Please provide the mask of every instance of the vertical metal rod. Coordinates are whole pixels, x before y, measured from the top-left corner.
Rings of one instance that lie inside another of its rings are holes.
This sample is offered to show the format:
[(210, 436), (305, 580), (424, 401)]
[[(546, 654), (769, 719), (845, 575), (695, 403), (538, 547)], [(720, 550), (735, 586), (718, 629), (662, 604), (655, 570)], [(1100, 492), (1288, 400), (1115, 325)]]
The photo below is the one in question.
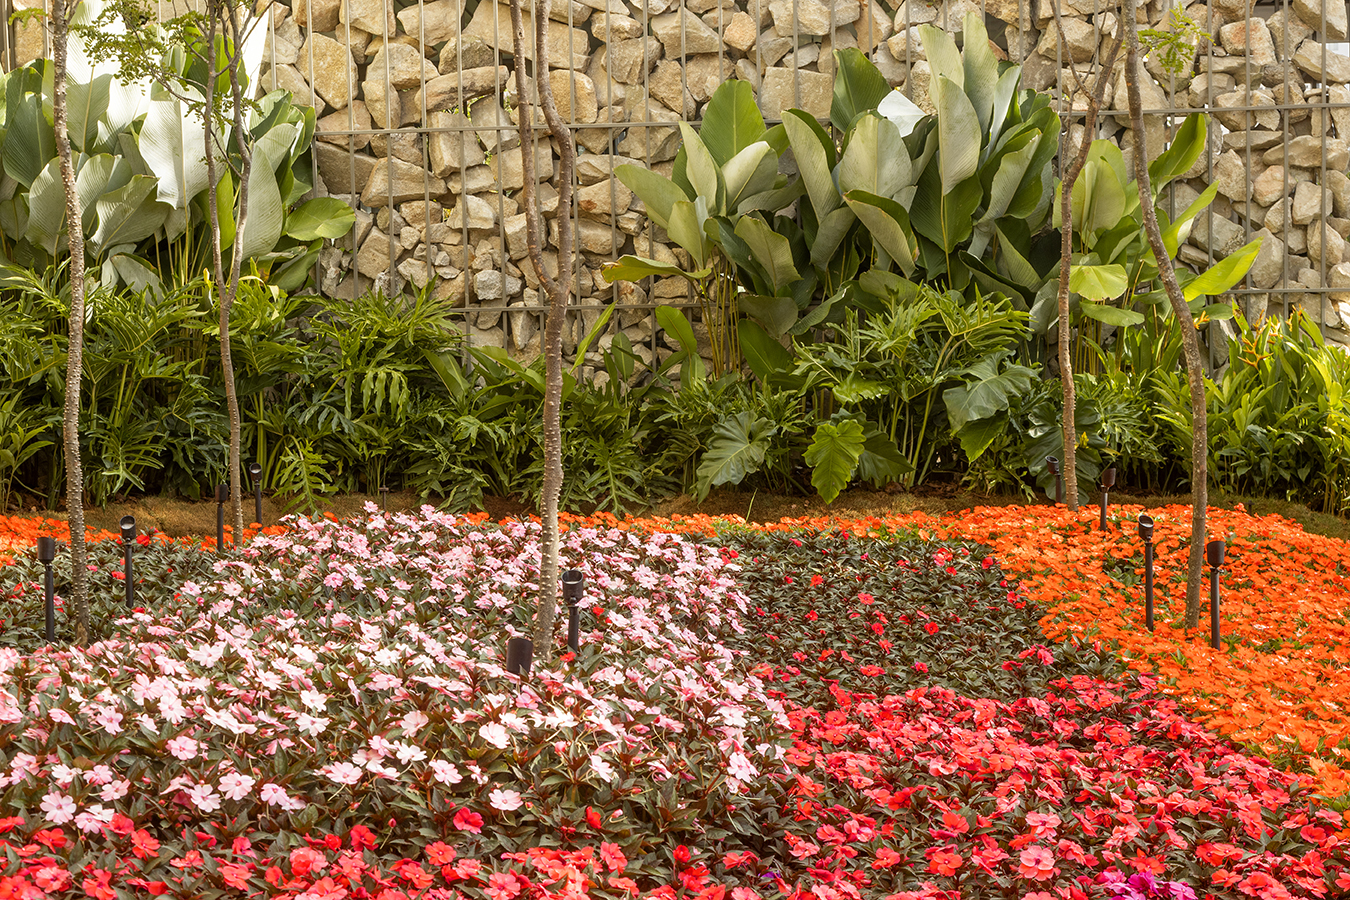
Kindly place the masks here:
[(1221, 647), (1220, 632), (1220, 587), (1219, 578), (1220, 568), (1211, 568), (1210, 590), (1211, 648), (1218, 651)]
[(1100, 500), (1100, 512), (1099, 531), (1107, 531), (1108, 495), (1108, 490), (1102, 490)]
[(55, 642), (54, 580), (52, 564), (48, 562), (44, 564), (45, 570), (44, 579), (45, 601), (45, 640), (50, 644)]
[(1145, 600), (1145, 625), (1151, 633), (1154, 629), (1154, 546), (1152, 540), (1146, 540), (1144, 550), (1145, 580), (1144, 584)]
[(133, 542), (127, 542), (124, 546), (124, 570), (125, 592), (125, 603), (128, 610), (135, 607), (135, 598), (133, 568)]
[(225, 521), (224, 506), (227, 488), (223, 485), (218, 485), (216, 493), (217, 507), (217, 553), (223, 552), (225, 544), (224, 537), (224, 527)]

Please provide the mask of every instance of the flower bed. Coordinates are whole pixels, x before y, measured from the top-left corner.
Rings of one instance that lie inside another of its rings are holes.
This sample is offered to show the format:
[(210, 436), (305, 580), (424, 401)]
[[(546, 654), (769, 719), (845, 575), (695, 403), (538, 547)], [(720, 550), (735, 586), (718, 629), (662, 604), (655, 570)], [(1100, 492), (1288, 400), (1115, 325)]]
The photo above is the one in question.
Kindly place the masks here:
[[(238, 557), (146, 553), (146, 610), (131, 614), (104, 600), (105, 637), (86, 651), (0, 651), (0, 796), (10, 815), (0, 821), (0, 896), (259, 896), (297, 898), (514, 897), (927, 898), (967, 896), (1028, 898), (1186, 897), (1184, 884), (1215, 897), (1327, 897), (1350, 890), (1343, 818), (1314, 798), (1308, 781), (1252, 758), (1185, 718), (1153, 678), (1130, 675), (1106, 639), (1130, 649), (1127, 618), (1089, 633), (1067, 591), (1052, 609), (1037, 602), (1070, 575), (1081, 600), (1107, 596), (1107, 577), (1130, 581), (1129, 539), (1096, 535), (1056, 510), (981, 511), (964, 522), (917, 517), (862, 521), (813, 533), (799, 522), (762, 530), (698, 520), (627, 523), (570, 521), (563, 561), (588, 577), (580, 658), (541, 654), (528, 680), (501, 670), (505, 638), (528, 629), (538, 568), (537, 527), (519, 522), (496, 527), (438, 514), (376, 515), (364, 522), (298, 522), (289, 533), (261, 535)], [(1073, 533), (1051, 553), (1015, 555), (1017, 530)], [(35, 611), (35, 584), (11, 590), (7, 619)], [(1257, 557), (1238, 527), (1233, 592)], [(1174, 520), (1156, 514), (1169, 561)], [(997, 549), (946, 541), (960, 529)], [(114, 587), (109, 560), (98, 560), (97, 585)], [(1084, 603), (1082, 616), (1126, 612)], [(857, 537), (867, 531), (906, 535), (901, 541)], [(33, 576), (30, 560), (10, 568)]]

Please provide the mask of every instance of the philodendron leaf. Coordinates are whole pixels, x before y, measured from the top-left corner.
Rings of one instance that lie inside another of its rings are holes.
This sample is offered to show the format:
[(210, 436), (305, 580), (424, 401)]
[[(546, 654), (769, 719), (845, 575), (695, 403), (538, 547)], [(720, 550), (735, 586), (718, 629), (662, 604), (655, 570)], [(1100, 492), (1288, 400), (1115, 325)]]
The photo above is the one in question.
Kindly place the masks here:
[(813, 439), (804, 456), (806, 462), (812, 469), (812, 484), (826, 503), (831, 503), (848, 484), (857, 468), (865, 443), (865, 433), (862, 424), (853, 420), (844, 420), (836, 422), (823, 422), (818, 425)]
[(741, 412), (720, 421), (713, 429), (713, 435), (697, 471), (697, 486), (700, 499), (705, 498), (711, 487), (726, 484), (739, 484), (747, 475), (755, 473), (763, 463), (769, 447), (769, 440), (778, 430), (768, 418), (752, 417), (751, 412)]
[(947, 410), (952, 433), (956, 434), (971, 423), (989, 418), (1008, 409), (1011, 398), (1027, 391), (1036, 380), (1036, 370), (1020, 365), (1010, 365), (1000, 371), (1002, 354), (985, 357), (967, 371), (970, 381), (944, 391), (943, 397)]
[(874, 429), (868, 432), (858, 463), (858, 477), (878, 487), (884, 487), (892, 482), (898, 481), (914, 469), (913, 464), (901, 454), (895, 442), (884, 432), (878, 429)]
[(1113, 299), (1124, 294), (1128, 287), (1128, 276), (1123, 266), (1118, 264), (1109, 265), (1076, 265), (1071, 267), (1070, 280), (1070, 290), (1089, 300), (1102, 301)]

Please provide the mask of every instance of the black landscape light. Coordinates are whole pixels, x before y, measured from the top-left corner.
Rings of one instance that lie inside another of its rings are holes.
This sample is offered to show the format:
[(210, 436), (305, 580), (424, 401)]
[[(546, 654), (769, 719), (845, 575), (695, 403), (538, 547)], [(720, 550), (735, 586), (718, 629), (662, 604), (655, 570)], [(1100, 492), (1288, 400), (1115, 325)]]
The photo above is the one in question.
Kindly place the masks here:
[(1108, 493), (1114, 486), (1116, 482), (1116, 471), (1115, 467), (1110, 467), (1101, 472), (1101, 482), (1099, 486), (1101, 491), (1100, 504), (1100, 517), (1099, 530), (1103, 531), (1107, 530)]
[(381, 496), (381, 508), (382, 512), (387, 512), (387, 499), (390, 489), (387, 485), (383, 485), (378, 488)]
[(38, 560), (44, 565), (45, 615), (45, 636), (48, 643), (54, 643), (55, 639), (54, 582), (53, 565), (56, 554), (56, 539), (50, 536), (38, 536), (37, 541), (37, 548)]
[(262, 467), (258, 462), (252, 462), (248, 468), (248, 473), (253, 485), (255, 504), (255, 521), (261, 529), (262, 523)]
[(135, 607), (133, 566), (133, 549), (135, 545), (137, 536), (137, 528), (134, 517), (126, 514), (120, 521), (124, 552), (125, 603), (129, 610)]
[(1046, 460), (1049, 473), (1056, 478), (1055, 498), (1056, 505), (1063, 503), (1063, 481), (1060, 466), (1060, 462), (1057, 457), (1051, 456)]
[(1154, 523), (1151, 517), (1146, 514), (1141, 514), (1138, 521), (1138, 530), (1140, 538), (1144, 541), (1144, 568), (1145, 624), (1149, 631), (1154, 631), (1154, 546), (1153, 542), (1154, 528)]
[(216, 487), (217, 517), (217, 553), (222, 552), (224, 547), (224, 525), (225, 521), (224, 504), (229, 500), (229, 489), (227, 485), (221, 484)]
[(1219, 606), (1220, 602), (1219, 591), (1219, 573), (1225, 561), (1226, 542), (1220, 539), (1209, 542), (1206, 546), (1207, 561), (1211, 568), (1210, 582), (1211, 620), (1211, 648), (1217, 650), (1221, 649)]
[(506, 654), (506, 668), (508, 672), (517, 675), (528, 675), (531, 668), (533, 652), (533, 641), (526, 637), (513, 637), (508, 640)]
[(564, 572), (561, 578), (563, 596), (569, 610), (568, 615), (567, 642), (569, 649), (574, 653), (579, 652), (579, 605), (584, 592), (584, 575), (578, 570), (573, 569)]

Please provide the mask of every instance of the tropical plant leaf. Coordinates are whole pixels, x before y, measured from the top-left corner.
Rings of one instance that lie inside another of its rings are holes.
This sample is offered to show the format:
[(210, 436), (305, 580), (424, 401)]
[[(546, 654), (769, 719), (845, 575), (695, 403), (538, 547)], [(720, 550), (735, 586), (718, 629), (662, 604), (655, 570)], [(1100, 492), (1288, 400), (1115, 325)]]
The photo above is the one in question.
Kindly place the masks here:
[(1005, 354), (1000, 353), (987, 356), (966, 370), (967, 382), (943, 391), (943, 396), (952, 433), (957, 434), (970, 423), (989, 418), (1008, 409), (1011, 399), (1027, 391), (1036, 380), (1036, 371), (1025, 366), (1014, 364), (1000, 370)]
[(1127, 327), (1144, 323), (1145, 318), (1143, 314), (1134, 310), (1113, 306), (1106, 302), (1086, 300), (1079, 307), (1084, 316), (1117, 327)]
[(1104, 265), (1084, 265), (1072, 265), (1070, 275), (1070, 290), (1089, 300), (1103, 301), (1113, 299), (1124, 294), (1128, 287), (1128, 276), (1123, 266), (1118, 264)]
[(839, 191), (862, 190), (892, 199), (900, 189), (912, 183), (913, 174), (911, 161), (903, 139), (893, 123), (877, 114), (867, 114), (857, 120), (838, 168)]
[(121, 188), (104, 194), (96, 203), (98, 226), (93, 235), (87, 239), (96, 259), (106, 250), (118, 244), (134, 244), (153, 234), (163, 224), (171, 208), (156, 199), (157, 181), (153, 176), (135, 175)]
[(771, 189), (777, 177), (778, 157), (766, 142), (757, 141), (744, 149), (723, 166), (722, 175), (725, 186), (727, 210), (729, 214), (736, 214), (742, 201)]
[[(205, 158), (205, 137), (203, 127), (193, 123), (193, 117), (178, 98), (162, 97), (149, 103), (137, 144), (141, 156), (151, 172), (159, 181), (159, 199), (175, 210), (185, 210), (189, 201), (208, 186), (208, 174)], [(201, 100), (194, 92), (193, 99)]]
[(877, 243), (900, 267), (907, 276), (913, 273), (917, 252), (917, 243), (910, 227), (909, 214), (897, 201), (863, 191), (850, 191), (845, 198), (848, 206), (868, 230)]
[(635, 282), (647, 277), (656, 277), (679, 276), (694, 282), (702, 281), (711, 271), (706, 269), (690, 273), (674, 265), (632, 255), (626, 255), (614, 262), (602, 266), (602, 274), (610, 283), (620, 280)]
[(1251, 267), (1260, 248), (1263, 238), (1257, 238), (1226, 257), (1184, 286), (1184, 297), (1189, 302), (1201, 296), (1214, 296), (1226, 292), (1244, 278)]
[(777, 429), (768, 418), (756, 417), (746, 410), (719, 421), (713, 430), (713, 434), (697, 470), (697, 486), (700, 499), (706, 496), (711, 487), (726, 484), (739, 484), (746, 476), (759, 470), (769, 449), (769, 441)]
[(766, 296), (761, 294), (743, 293), (737, 299), (738, 307), (741, 313), (752, 318), (771, 335), (779, 337), (793, 329), (798, 320), (799, 309), (793, 298), (781, 296)]
[(939, 167), (943, 194), (952, 192), (959, 184), (974, 175), (978, 169), (983, 130), (971, 101), (959, 84), (947, 77), (934, 74), (933, 92), (937, 111), (939, 142)]
[(932, 71), (932, 80), (929, 86), (931, 95), (938, 77), (945, 77), (954, 82), (958, 87), (963, 88), (965, 79), (964, 62), (952, 36), (942, 29), (929, 24), (919, 25), (920, 38)]
[(857, 421), (847, 419), (836, 422), (822, 422), (817, 427), (812, 441), (804, 455), (805, 462), (812, 468), (811, 480), (814, 487), (827, 504), (832, 502), (849, 483), (856, 469), (865, 444), (864, 427)]
[(815, 240), (811, 243), (810, 256), (812, 265), (822, 268), (828, 266), (835, 256), (838, 249), (847, 237), (857, 218), (850, 206), (844, 205), (834, 210), (822, 219), (818, 226)]
[(710, 242), (700, 222), (707, 216), (701, 217), (695, 202), (685, 200), (677, 202), (673, 205), (667, 230), (670, 238), (690, 254), (696, 266), (701, 269), (706, 266), (711, 251)]
[(692, 199), (686, 192), (671, 180), (643, 166), (624, 164), (615, 168), (614, 172), (621, 182), (638, 196), (646, 207), (649, 217), (663, 228), (668, 228), (669, 217), (674, 203)]
[(23, 238), (41, 248), (50, 256), (55, 256), (65, 224), (66, 200), (64, 185), (60, 173), (60, 160), (53, 157), (34, 180), (28, 194), (29, 216)]
[(287, 216), (284, 231), (286, 235), (299, 241), (307, 242), (319, 238), (332, 240), (341, 237), (350, 231), (355, 220), (354, 210), (347, 204), (330, 196), (309, 200), (297, 207)]
[(1169, 147), (1149, 164), (1150, 187), (1155, 198), (1163, 187), (1182, 175), (1193, 166), (1203, 150), (1207, 139), (1207, 117), (1202, 113), (1191, 113), (1178, 128)]
[(833, 142), (809, 115), (799, 110), (788, 110), (783, 121), (801, 177), (818, 219), (822, 219), (841, 205), (842, 201), (833, 178), (832, 171), (835, 164), (835, 151)]
[(734, 231), (748, 246), (756, 261), (766, 274), (776, 294), (801, 277), (794, 265), (790, 243), (786, 237), (777, 233), (761, 219), (753, 216), (744, 216), (737, 222)]
[(900, 480), (915, 469), (912, 462), (901, 454), (895, 442), (884, 432), (878, 429), (872, 429), (868, 433), (858, 460), (858, 477), (880, 488)]
[(686, 174), (698, 197), (705, 199), (710, 215), (721, 215), (725, 209), (725, 189), (722, 179), (720, 167), (697, 134), (688, 123), (680, 122), (680, 129), (684, 139), (683, 148), (686, 153)]
[(989, 134), (999, 77), (996, 59), (992, 51), (981, 13), (972, 10), (966, 13), (963, 30), (963, 52), (962, 57), (964, 76), (963, 90), (969, 98), (979, 121), (981, 135)]
[(857, 47), (834, 51), (835, 63), (835, 77), (830, 115), (831, 125), (841, 133), (847, 132), (851, 125), (864, 113), (876, 110), (878, 104), (892, 92), (892, 88), (876, 66)]
[(100, 121), (106, 115), (109, 106), (112, 74), (106, 73), (97, 76), (87, 83), (81, 83), (74, 79), (68, 79), (67, 90), (68, 132), (73, 149), (86, 153), (91, 152), (99, 142)]
[(738, 334), (742, 353), (750, 369), (763, 383), (767, 383), (770, 376), (791, 370), (793, 359), (792, 353), (756, 323), (742, 318), (737, 324)]
[(11, 97), (4, 112), (6, 116), (6, 130), (0, 158), (5, 173), (26, 187), (30, 187), (33, 181), (56, 154), (54, 129), (44, 115), (42, 97), (36, 94), (24, 94), (16, 101)]
[(719, 166), (724, 166), (738, 154), (765, 135), (766, 127), (754, 97), (754, 88), (747, 82), (736, 79), (724, 82), (714, 92), (704, 112), (700, 136), (709, 153)]

